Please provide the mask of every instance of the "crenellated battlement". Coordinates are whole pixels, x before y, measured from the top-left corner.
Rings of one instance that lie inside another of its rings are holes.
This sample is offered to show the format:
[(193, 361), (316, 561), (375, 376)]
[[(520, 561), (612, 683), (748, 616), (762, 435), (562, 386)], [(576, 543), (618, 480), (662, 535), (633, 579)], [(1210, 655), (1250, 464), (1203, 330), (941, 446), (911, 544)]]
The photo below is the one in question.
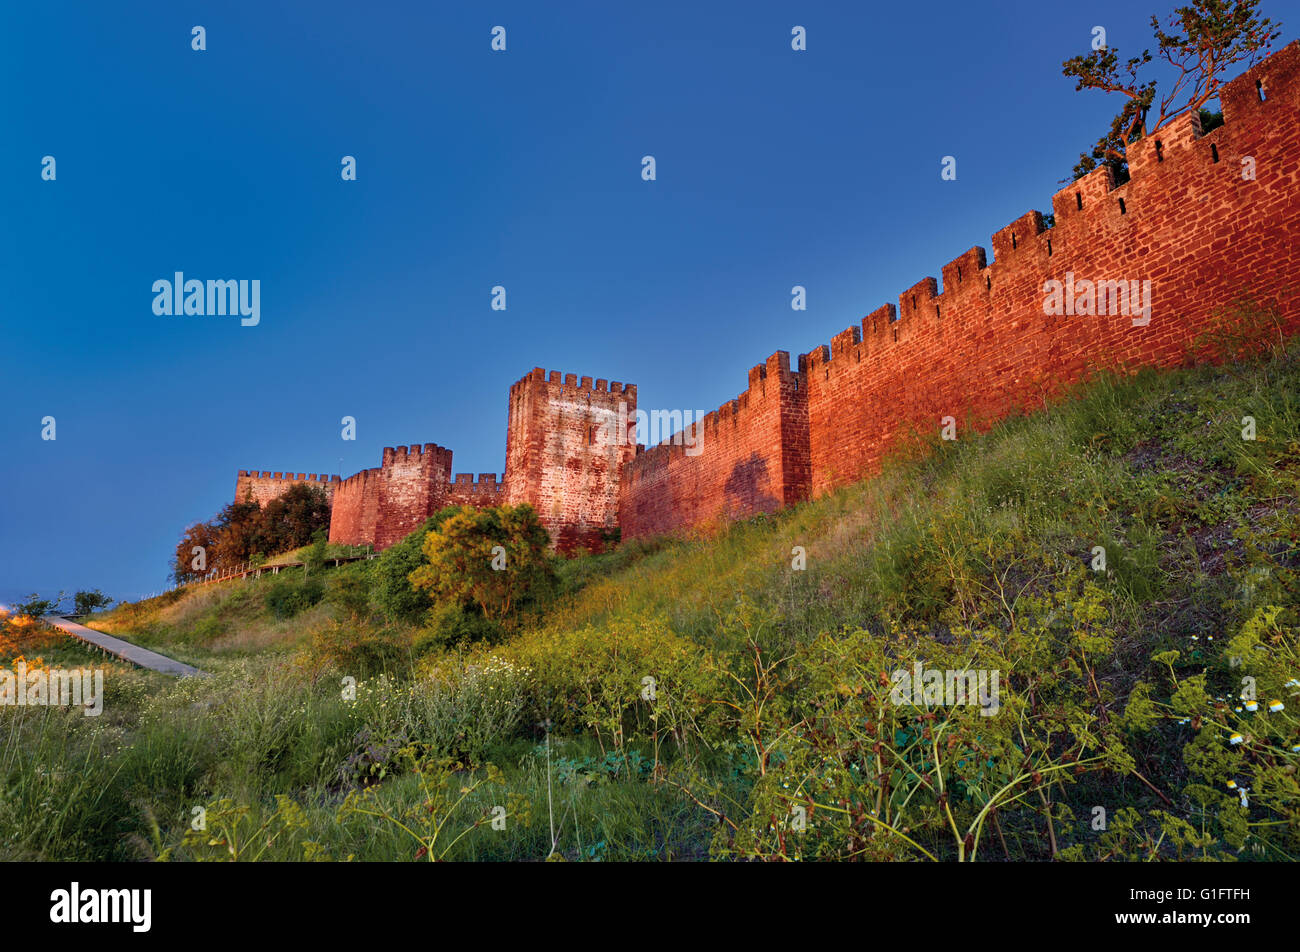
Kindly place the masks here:
[[(1246, 295), (1280, 308), (1291, 326), (1296, 323), (1300, 193), (1296, 172), (1300, 148), (1294, 113), (1300, 102), (1300, 44), (1294, 42), (1222, 87), (1223, 126), (1203, 135), (1198, 114), (1184, 113), (1128, 149), (1129, 181), (1117, 186), (1108, 167), (1097, 169), (1052, 195), (1053, 228), (1038, 211), (1028, 211), (991, 235), (993, 261), (977, 245), (941, 268), (942, 285), (929, 276), (899, 294), (897, 309), (887, 304), (798, 358), (807, 381), (814, 494), (875, 471), (884, 452), (910, 426), (932, 426), (941, 415), (987, 422), (1042, 401), (1043, 396), (1104, 367), (1168, 365), (1183, 359), (1191, 339), (1214, 322), (1214, 309)], [(1091, 282), (1138, 282), (1151, 290), (1151, 322), (1136, 328), (1130, 315), (1100, 314), (1048, 315), (1044, 295), (1050, 281), (1073, 282), (1074, 275)], [(1243, 161), (1255, 163), (1256, 178), (1243, 175)]]
[(608, 381), (604, 378), (595, 378), (557, 371), (548, 371), (538, 366), (510, 387), (510, 393), (512, 398), (526, 389), (541, 384), (550, 387), (557, 387), (561, 392), (592, 395), (620, 395), (635, 398), (636, 386), (616, 381)]
[(806, 388), (802, 371), (791, 370), (789, 352), (777, 351), (748, 371), (748, 385), (742, 393), (684, 429), (682, 433), (647, 449), (638, 446), (635, 458), (627, 465), (620, 490), (619, 523), (627, 536), (667, 532), (686, 525), (709, 524), (757, 512), (770, 512), (808, 496)]
[(319, 482), (324, 483), (341, 481), (340, 476), (336, 475), (294, 473), (290, 472), (277, 472), (250, 470), (238, 470), (238, 478), (277, 480), (293, 482)]
[[(1288, 332), (1300, 328), (1300, 45), (1294, 42), (1220, 88), (1224, 125), (1205, 134), (1197, 115), (1186, 113), (1128, 148), (1129, 180), (1117, 186), (1108, 167), (1099, 168), (1051, 195), (1051, 228), (1040, 211), (1027, 211), (990, 235), (991, 254), (974, 245), (865, 316), (798, 357), (796, 370), (784, 350), (749, 369), (744, 391), (654, 447), (634, 446), (637, 386), (536, 367), (509, 388), (505, 474), (452, 474), (452, 450), (430, 443), (383, 448), (380, 466), (347, 477), (239, 470), (236, 496), (265, 502), (301, 482), (322, 485), (334, 500), (330, 540), (390, 546), (443, 505), (532, 504), (560, 549), (599, 544), (617, 526), (628, 537), (681, 530), (781, 508), (872, 474), (904, 433), (934, 429), (945, 416), (976, 428), (1043, 403), (1061, 388), (1103, 369), (1169, 366), (1188, 360), (1188, 343), (1217, 324), (1219, 308), (1244, 298), (1276, 309)], [(1065, 310), (1054, 309), (1047, 294), (1055, 286), (1070, 298)], [(1132, 310), (1129, 289), (1141, 299), (1141, 312)]]

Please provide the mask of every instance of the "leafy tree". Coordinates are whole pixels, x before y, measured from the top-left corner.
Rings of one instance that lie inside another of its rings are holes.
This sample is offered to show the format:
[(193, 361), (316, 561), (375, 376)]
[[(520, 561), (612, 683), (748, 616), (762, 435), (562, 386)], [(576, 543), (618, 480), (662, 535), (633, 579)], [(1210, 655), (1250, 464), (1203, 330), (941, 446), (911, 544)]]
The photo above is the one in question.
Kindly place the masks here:
[(225, 506), (213, 522), (213, 548), (208, 554), (208, 569), (228, 568), (246, 560), (258, 551), (264, 551), (258, 548), (261, 520), (261, 507), (255, 502), (232, 503)]
[[(172, 566), (172, 578), (181, 585), (196, 580), (204, 576), (210, 567), (209, 562), (215, 555), (215, 531), (212, 523), (198, 522), (188, 527), (177, 545)], [(204, 549), (204, 568), (200, 570), (194, 568), (195, 548)]]
[(1110, 165), (1118, 180), (1127, 179), (1127, 145), (1159, 130), (1176, 116), (1190, 109), (1198, 110), (1218, 94), (1228, 71), (1243, 61), (1249, 68), (1281, 33), (1273, 22), (1256, 14), (1260, 0), (1197, 0), (1178, 8), (1168, 19), (1168, 33), (1154, 15), (1150, 21), (1157, 44), (1157, 55), (1177, 71), (1177, 77), (1157, 101), (1157, 81), (1146, 77), (1144, 69), (1155, 58), (1149, 49), (1121, 64), (1116, 48), (1106, 46), (1064, 61), (1062, 74), (1076, 80), (1076, 90), (1095, 89), (1124, 96), (1124, 105), (1091, 151), (1081, 155), (1072, 177), (1076, 180), (1104, 163)]
[(318, 531), (328, 532), (330, 521), (330, 506), (324, 490), (318, 486), (301, 483), (293, 486), (285, 493), (268, 503), (261, 513), (260, 521), (254, 536), (255, 548), (246, 554), (251, 555), (256, 551), (271, 553), (287, 551), (310, 544)]
[(318, 529), (313, 535), (312, 545), (306, 554), (304, 559), (307, 575), (315, 575), (323, 568), (327, 558), (328, 544), (326, 531)]
[(551, 589), (555, 576), (548, 535), (531, 506), (526, 505), (460, 510), (427, 535), (422, 548), (427, 562), (411, 573), (410, 582), (417, 588), (426, 589), (439, 601), (477, 607), (485, 619), (498, 622), (508, 618), (524, 604)]
[[(330, 504), (324, 492), (319, 486), (297, 484), (264, 508), (251, 499), (229, 504), (211, 521), (189, 526), (178, 544), (173, 562), (173, 576), (177, 582), (183, 583), (200, 579), (215, 569), (228, 569), (264, 556), (288, 551), (327, 537), (330, 521)], [(206, 553), (205, 568), (199, 570), (192, 568), (194, 547), (203, 547)]]
[(37, 592), (30, 594), (25, 601), (14, 606), (14, 615), (23, 616), (33, 618), (38, 618), (57, 611), (61, 602), (68, 596), (62, 590), (56, 599), (42, 599)]
[(106, 608), (114, 601), (97, 589), (93, 591), (77, 591), (74, 596), (74, 611), (76, 615), (87, 615), (100, 608)]

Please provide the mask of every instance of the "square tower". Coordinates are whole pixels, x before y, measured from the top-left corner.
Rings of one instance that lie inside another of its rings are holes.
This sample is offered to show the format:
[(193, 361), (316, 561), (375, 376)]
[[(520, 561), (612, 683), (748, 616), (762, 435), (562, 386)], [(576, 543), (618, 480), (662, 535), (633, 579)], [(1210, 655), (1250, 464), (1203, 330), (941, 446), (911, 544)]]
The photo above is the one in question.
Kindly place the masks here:
[(590, 378), (537, 368), (510, 388), (505, 482), (507, 504), (532, 504), (560, 552), (588, 546), (599, 547), (601, 534), (617, 527), (619, 489), (625, 465), (635, 457), (636, 385)]

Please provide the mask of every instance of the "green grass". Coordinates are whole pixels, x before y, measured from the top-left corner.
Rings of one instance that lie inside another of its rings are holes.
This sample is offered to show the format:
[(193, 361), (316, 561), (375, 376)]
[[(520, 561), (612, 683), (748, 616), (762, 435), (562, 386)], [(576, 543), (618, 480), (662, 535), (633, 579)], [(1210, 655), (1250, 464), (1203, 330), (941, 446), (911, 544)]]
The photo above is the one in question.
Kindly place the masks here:
[[(415, 859), (420, 841), (399, 826), (448, 819), (427, 852), (462, 859), (545, 859), (555, 847), (567, 860), (756, 857), (1096, 859), (1300, 857), (1298, 693), (1282, 683), (1299, 675), (1300, 364), (1285, 352), (1260, 361), (1096, 380), (1049, 408), (952, 443), (926, 442), (891, 460), (880, 477), (709, 536), (639, 541), (563, 563), (555, 599), (531, 611), (506, 641), (417, 657), (411, 652), (383, 679), (323, 651), (317, 635), (327, 627), (415, 644), (419, 628), (376, 619), (335, 622), (332, 598), (284, 618), (272, 593), (285, 576), (194, 587), (101, 614), (88, 622), (214, 672), (213, 680), (172, 682), (124, 670), (100, 725), (48, 711), (19, 720), (0, 710), (0, 780), (24, 809), (0, 814), (0, 853), (9, 858), (230, 858), (185, 829), (200, 806), (223, 843), (251, 843), (241, 858)], [(1007, 679), (1003, 714), (888, 707), (881, 677), (916, 660), (936, 667), (1001, 669)], [(1281, 715), (1234, 710), (1242, 674), (1256, 678), (1262, 695), (1290, 697)], [(808, 833), (782, 833), (786, 816), (803, 803), (818, 805)], [(377, 561), (326, 570), (324, 578), (372, 578)], [(1114, 820), (1104, 834), (1087, 822), (1098, 803)], [(1250, 810), (1239, 808), (1229, 778), (1253, 790)], [(490, 826), (495, 807), (509, 808), (503, 831)], [(1255, 418), (1256, 440), (1241, 438), (1245, 416)], [(806, 569), (791, 567), (795, 546), (806, 551)], [(1250, 735), (1240, 748), (1226, 743), (1232, 730)], [(1105, 548), (1105, 570), (1094, 569), (1095, 547)], [(60, 804), (29, 823), (38, 803)], [(646, 700), (647, 676), (661, 693)], [(1003, 781), (1016, 797), (998, 800)]]

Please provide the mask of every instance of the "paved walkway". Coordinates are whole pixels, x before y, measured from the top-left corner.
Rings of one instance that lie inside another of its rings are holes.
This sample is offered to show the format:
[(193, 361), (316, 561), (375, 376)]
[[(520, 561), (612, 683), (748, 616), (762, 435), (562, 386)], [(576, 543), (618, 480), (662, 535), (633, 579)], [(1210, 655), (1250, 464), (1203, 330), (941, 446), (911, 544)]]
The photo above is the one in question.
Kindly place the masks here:
[(182, 677), (209, 677), (206, 672), (116, 637), (84, 626), (59, 616), (48, 616), (45, 620), (56, 627), (121, 659), (141, 667)]

